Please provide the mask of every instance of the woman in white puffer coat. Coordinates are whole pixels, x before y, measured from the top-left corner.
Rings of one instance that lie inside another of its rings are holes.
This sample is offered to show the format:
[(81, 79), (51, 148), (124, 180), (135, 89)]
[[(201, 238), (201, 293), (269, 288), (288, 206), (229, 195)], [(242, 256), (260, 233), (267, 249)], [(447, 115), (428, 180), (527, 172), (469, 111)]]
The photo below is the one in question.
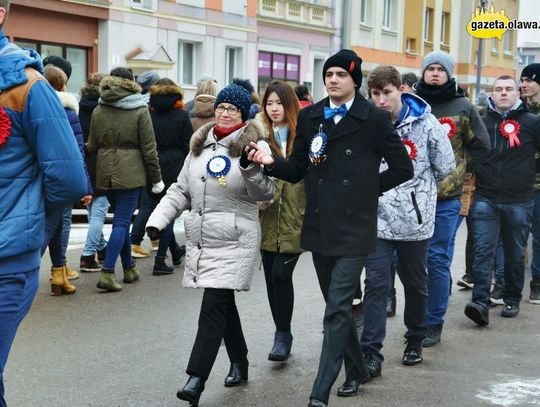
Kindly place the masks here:
[(261, 233), (259, 223), (257, 202), (272, 199), (275, 191), (274, 180), (264, 175), (261, 167), (248, 161), (243, 149), (251, 142), (257, 142), (263, 149), (271, 150), (264, 139), (264, 131), (261, 125), (255, 122), (246, 122), (250, 106), (250, 94), (242, 87), (234, 84), (226, 87), (217, 95), (215, 106), (216, 122), (201, 127), (193, 136), (190, 143), (190, 151), (176, 183), (171, 186), (150, 217), (147, 226), (147, 233), (152, 240), (175, 218), (185, 210), (190, 210), (185, 222), (186, 240), (186, 259), (183, 283), (185, 287), (205, 289), (199, 319), (199, 327), (186, 372), (190, 376), (188, 382), (177, 394), (178, 398), (185, 400), (196, 406), (211, 370), (222, 340), (224, 340), (231, 363), (231, 368), (225, 380), (225, 387), (238, 385), (247, 381), (248, 375), (247, 349), (234, 297), (234, 290), (249, 290), (254, 273), (260, 263), (260, 247)]

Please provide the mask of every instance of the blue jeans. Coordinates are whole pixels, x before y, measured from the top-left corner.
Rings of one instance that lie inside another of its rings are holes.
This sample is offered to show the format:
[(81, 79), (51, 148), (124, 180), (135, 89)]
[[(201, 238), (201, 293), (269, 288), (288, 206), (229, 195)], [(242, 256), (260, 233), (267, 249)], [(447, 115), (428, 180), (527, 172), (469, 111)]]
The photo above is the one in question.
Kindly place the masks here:
[(331, 389), (341, 369), (343, 362), (345, 363), (346, 378), (351, 379), (362, 380), (368, 376), (368, 372), (352, 318), (352, 302), (355, 295), (362, 270), (365, 264), (366, 258), (361, 256), (341, 257), (327, 257), (313, 253), (313, 260), (319, 283), (326, 305), (323, 322), (324, 334), (318, 372), (312, 390), (310, 398), (327, 403)]
[(63, 214), (62, 227), (61, 242), (61, 246), (63, 262), (65, 264), (67, 260), (66, 254), (68, 245), (72, 222), (72, 206), (67, 206), (69, 207), (64, 208)]
[(3, 374), (10, 350), (20, 323), (27, 314), (31, 306), (39, 285), (39, 268), (28, 272), (0, 275), (0, 407), (7, 407), (4, 397), (5, 391), (4, 392)]
[(134, 263), (131, 254), (131, 243), (129, 231), (129, 227), (131, 223), (131, 218), (136, 207), (140, 189), (133, 189), (129, 190), (112, 190), (108, 191), (109, 198), (114, 204), (114, 214), (112, 230), (108, 241), (106, 254), (103, 269), (114, 270), (116, 262), (120, 255), (121, 261), (123, 267), (131, 267)]
[(88, 207), (88, 230), (85, 245), (82, 254), (84, 256), (91, 256), (95, 254), (97, 250), (102, 250), (107, 246), (107, 242), (104, 238), (103, 231), (103, 227), (109, 205), (108, 200), (106, 196), (96, 196)]
[(143, 187), (140, 195), (139, 210), (137, 215), (133, 223), (131, 235), (131, 239), (132, 243), (136, 245), (140, 245), (144, 237), (145, 233), (145, 227), (148, 220), (151, 214), (157, 205), (159, 203), (152, 199), (148, 193), (146, 187)]
[(524, 255), (534, 203), (533, 200), (522, 203), (498, 204), (484, 197), (477, 197), (473, 205), (472, 212), (474, 224), (474, 252), (473, 271), (475, 281), (472, 298), (473, 302), (489, 307), (490, 303), (491, 272), (499, 236), (502, 238), (504, 250), (504, 268), (505, 286), (503, 297), (505, 304), (518, 305), (521, 300), (524, 281)]
[(174, 220), (166, 226), (163, 235), (159, 240), (158, 250), (155, 257), (166, 257), (168, 249), (173, 250), (177, 248), (178, 244), (176, 241), (174, 233)]
[(386, 312), (388, 299), (390, 292), (393, 257), (393, 252), (397, 252), (399, 276), (404, 286), (405, 298), (405, 305), (404, 320), (407, 330), (405, 337), (408, 341), (421, 343), (425, 336), (426, 330), (427, 290), (427, 278), (426, 269), (428, 240), (416, 241), (394, 241), (377, 239), (376, 250), (369, 255), (366, 264), (366, 280), (363, 306), (364, 320), (364, 326), (361, 343), (364, 353), (369, 353), (381, 362), (384, 358), (381, 351), (386, 334)]
[(65, 263), (64, 253), (62, 247), (63, 223), (64, 212), (65, 208), (56, 208), (47, 211), (45, 226), (45, 238), (41, 250), (42, 257), (48, 246), (52, 267), (62, 267)]
[(533, 280), (540, 281), (540, 191), (536, 191), (534, 199), (534, 208), (532, 218), (532, 234), (533, 238), (532, 247), (532, 258), (531, 271)]
[(458, 198), (445, 200), (438, 200), (436, 208), (435, 228), (434, 233), (429, 242), (427, 265), (428, 267), (428, 302), (427, 323), (428, 327), (444, 323), (444, 318), (448, 305), (450, 282), (450, 276), (451, 256), (450, 249), (451, 243), (454, 238), (461, 205)]

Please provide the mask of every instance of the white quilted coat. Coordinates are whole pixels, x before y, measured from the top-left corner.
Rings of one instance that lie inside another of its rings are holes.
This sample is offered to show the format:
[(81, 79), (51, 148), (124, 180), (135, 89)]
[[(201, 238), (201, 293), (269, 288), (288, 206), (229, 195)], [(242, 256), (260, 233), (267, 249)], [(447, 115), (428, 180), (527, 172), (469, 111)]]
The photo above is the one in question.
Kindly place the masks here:
[[(190, 145), (190, 151), (176, 183), (172, 184), (150, 217), (147, 224), (161, 230), (185, 210), (190, 210), (185, 222), (186, 242), (186, 259), (183, 286), (193, 288), (219, 288), (239, 290), (249, 290), (254, 273), (260, 264), (260, 247), (261, 234), (256, 201), (272, 200), (275, 190), (275, 181), (264, 175), (260, 166), (251, 164), (246, 170), (239, 167), (239, 159), (243, 148), (251, 141), (256, 141), (261, 147), (271, 151), (264, 139), (264, 132), (260, 124), (250, 121), (246, 126), (234, 132), (217, 143), (214, 137), (213, 123), (203, 126), (193, 135)], [(226, 175), (227, 187), (220, 186), (217, 179), (207, 173), (207, 162), (216, 155), (227, 155), (232, 161), (231, 171)]]

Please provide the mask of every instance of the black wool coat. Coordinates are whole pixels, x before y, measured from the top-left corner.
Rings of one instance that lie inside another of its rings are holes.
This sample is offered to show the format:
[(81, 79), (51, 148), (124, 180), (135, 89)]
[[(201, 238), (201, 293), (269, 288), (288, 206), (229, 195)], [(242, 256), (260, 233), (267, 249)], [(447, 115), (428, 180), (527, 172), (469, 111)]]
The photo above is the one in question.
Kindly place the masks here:
[(150, 114), (156, 139), (156, 144), (163, 181), (167, 188), (176, 181), (186, 157), (189, 152), (189, 144), (193, 131), (192, 125), (188, 113), (176, 106), (176, 102), (182, 97), (178, 87), (170, 86), (153, 86), (150, 91), (151, 95), (150, 100)]
[[(301, 110), (299, 114), (293, 151), (287, 161), (275, 156), (275, 164), (267, 170), (268, 174), (291, 182), (297, 182), (305, 177), (307, 202), (301, 237), (301, 248), (325, 256), (366, 256), (374, 250), (377, 234), (377, 210), (379, 195), (413, 177), (413, 167), (407, 152), (399, 137), (394, 131), (389, 114), (371, 105), (364, 97), (357, 93), (349, 111), (336, 125), (332, 119), (324, 120), (324, 107), (329, 105), (328, 98)], [(325, 161), (317, 165), (312, 164), (308, 155), (312, 138), (318, 133), (321, 125), (328, 138)], [(379, 168), (383, 158), (390, 168), (379, 174)]]

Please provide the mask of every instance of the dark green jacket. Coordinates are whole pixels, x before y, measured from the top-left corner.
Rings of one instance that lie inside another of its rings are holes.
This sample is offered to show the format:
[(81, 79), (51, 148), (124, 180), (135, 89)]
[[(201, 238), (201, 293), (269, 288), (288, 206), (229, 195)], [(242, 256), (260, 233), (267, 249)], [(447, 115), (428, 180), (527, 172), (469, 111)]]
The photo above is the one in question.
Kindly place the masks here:
[[(276, 191), (269, 207), (260, 212), (260, 219), (262, 235), (261, 249), (266, 251), (286, 253), (299, 253), (304, 252), (300, 246), (300, 237), (305, 211), (305, 205), (306, 199), (304, 181), (293, 184), (282, 180), (276, 179)], [(262, 117), (259, 119), (265, 129), (267, 139), (269, 131)]]
[(101, 86), (101, 101), (92, 114), (87, 149), (90, 154), (97, 154), (96, 179), (96, 186), (100, 189), (132, 189), (145, 186), (147, 178), (153, 185), (161, 180), (161, 175), (156, 148), (156, 144), (151, 120), (147, 105), (142, 101), (142, 97), (139, 92), (140, 88), (135, 82), (125, 79), (110, 76), (103, 79)]

